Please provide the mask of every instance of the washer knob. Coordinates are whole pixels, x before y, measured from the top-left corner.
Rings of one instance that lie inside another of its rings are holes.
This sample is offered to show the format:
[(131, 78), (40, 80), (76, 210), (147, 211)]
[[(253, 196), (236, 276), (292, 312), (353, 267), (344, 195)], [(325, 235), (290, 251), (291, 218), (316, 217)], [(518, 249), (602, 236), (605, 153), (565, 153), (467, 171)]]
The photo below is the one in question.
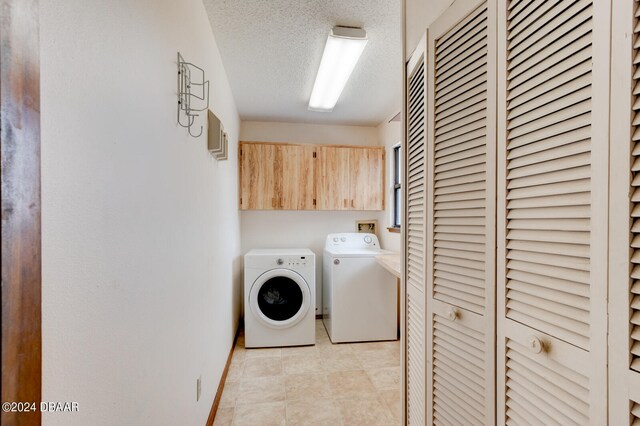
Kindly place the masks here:
[(334, 237), (333, 240), (334, 242), (338, 242), (339, 239), (336, 237)]
[(372, 237), (368, 235), (367, 234), (364, 238), (364, 242), (367, 244), (371, 244), (372, 242)]
[(334, 259), (333, 263), (336, 265), (339, 265), (340, 264), (340, 260), (338, 259)]
[(343, 242), (346, 242), (346, 237), (342, 237), (339, 239)]
[(276, 263), (279, 265), (283, 265), (284, 262), (282, 258), (278, 258), (280, 259), (277, 259)]

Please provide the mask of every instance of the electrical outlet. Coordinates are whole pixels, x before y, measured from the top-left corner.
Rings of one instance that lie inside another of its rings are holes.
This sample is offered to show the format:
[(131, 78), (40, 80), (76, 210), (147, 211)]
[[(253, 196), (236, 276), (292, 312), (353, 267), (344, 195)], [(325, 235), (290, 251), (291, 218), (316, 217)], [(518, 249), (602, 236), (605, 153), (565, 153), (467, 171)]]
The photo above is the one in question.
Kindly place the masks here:
[(201, 377), (200, 375), (197, 379), (197, 393), (196, 400), (199, 401), (201, 396)]

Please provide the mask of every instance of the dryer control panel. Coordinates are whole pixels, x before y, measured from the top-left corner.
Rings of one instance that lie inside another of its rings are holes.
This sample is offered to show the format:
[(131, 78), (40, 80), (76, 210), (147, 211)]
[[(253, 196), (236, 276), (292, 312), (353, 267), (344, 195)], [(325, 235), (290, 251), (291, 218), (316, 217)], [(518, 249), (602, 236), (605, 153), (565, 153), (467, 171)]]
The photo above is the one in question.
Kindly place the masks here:
[(308, 256), (284, 256), (276, 259), (276, 265), (279, 266), (286, 267), (292, 269), (303, 267), (305, 267), (309, 264), (310, 260)]
[(337, 233), (333, 234), (328, 234), (325, 245), (325, 249), (334, 248), (380, 248), (379, 242), (377, 237), (375, 234), (367, 233)]

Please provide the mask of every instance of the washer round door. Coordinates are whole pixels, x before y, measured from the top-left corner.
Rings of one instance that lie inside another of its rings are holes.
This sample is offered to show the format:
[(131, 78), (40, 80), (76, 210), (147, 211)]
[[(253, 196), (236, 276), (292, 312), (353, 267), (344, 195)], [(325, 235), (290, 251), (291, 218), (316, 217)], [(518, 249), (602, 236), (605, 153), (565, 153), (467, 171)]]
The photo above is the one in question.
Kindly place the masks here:
[(286, 269), (274, 269), (261, 274), (252, 285), (249, 296), (249, 304), (254, 316), (264, 324), (273, 328), (285, 328), (290, 327), (301, 321), (310, 309), (310, 289), (303, 277), (294, 271)]

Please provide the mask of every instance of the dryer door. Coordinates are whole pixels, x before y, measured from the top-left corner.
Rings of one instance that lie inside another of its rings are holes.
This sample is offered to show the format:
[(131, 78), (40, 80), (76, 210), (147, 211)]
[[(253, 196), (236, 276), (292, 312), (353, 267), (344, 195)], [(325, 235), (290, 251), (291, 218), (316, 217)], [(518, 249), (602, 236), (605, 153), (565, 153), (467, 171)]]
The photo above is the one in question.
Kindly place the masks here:
[(303, 319), (310, 309), (311, 295), (309, 287), (303, 277), (294, 271), (286, 269), (272, 269), (259, 276), (253, 284), (250, 291), (249, 298), (250, 308), (257, 319), (267, 326), (274, 328), (287, 328), (293, 326)]

